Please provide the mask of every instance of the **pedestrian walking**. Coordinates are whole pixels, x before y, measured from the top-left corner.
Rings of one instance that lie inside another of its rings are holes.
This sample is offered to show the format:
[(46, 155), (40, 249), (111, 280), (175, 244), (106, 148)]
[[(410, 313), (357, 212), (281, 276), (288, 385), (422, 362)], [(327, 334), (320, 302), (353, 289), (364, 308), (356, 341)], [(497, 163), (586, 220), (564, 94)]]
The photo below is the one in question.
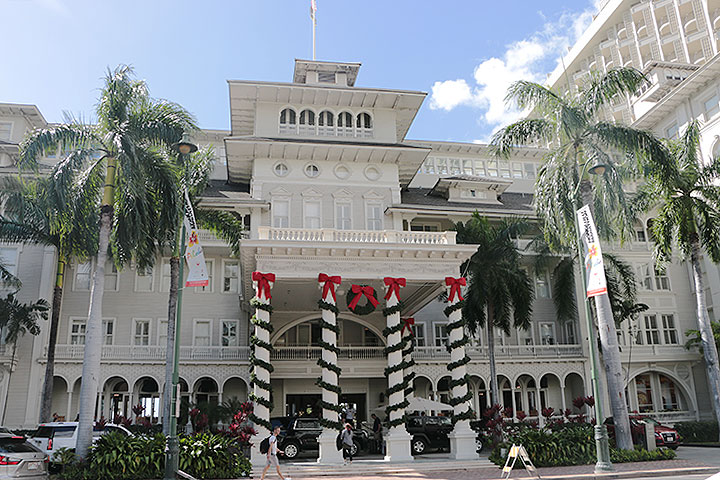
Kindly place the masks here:
[(343, 455), (345, 459), (344, 464), (352, 463), (353, 434), (352, 427), (349, 423), (347, 423), (341, 435), (341, 439), (343, 448)]
[(351, 425), (354, 429), (355, 426), (354, 419), (356, 411), (355, 410), (352, 405), (348, 404), (346, 409), (345, 410), (345, 419), (346, 423)]
[(277, 455), (284, 453), (277, 448), (278, 438), (281, 428), (278, 424), (273, 429), (271, 436), (269, 438), (269, 446), (267, 454), (267, 461), (261, 476), (261, 480), (265, 480), (264, 479), (267, 472), (273, 465), (276, 469), (277, 473), (281, 480), (291, 480), (290, 477), (284, 477), (281, 472), (278, 460)]
[(382, 453), (382, 425), (380, 420), (375, 413), (371, 415), (373, 422), (373, 426), (372, 426), (374, 445), (374, 451), (377, 453)]

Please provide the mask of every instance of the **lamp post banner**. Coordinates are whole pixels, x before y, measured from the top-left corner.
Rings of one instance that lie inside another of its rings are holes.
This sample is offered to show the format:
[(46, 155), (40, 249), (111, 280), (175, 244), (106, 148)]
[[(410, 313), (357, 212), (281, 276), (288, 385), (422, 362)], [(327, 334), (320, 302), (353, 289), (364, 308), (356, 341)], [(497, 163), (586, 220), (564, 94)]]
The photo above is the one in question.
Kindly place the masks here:
[(208, 286), (209, 282), (208, 273), (203, 251), (199, 242), (197, 225), (191, 203), (186, 190), (185, 195), (185, 204), (183, 220), (187, 235), (186, 242), (185, 257), (188, 267), (188, 274), (185, 285), (186, 287), (201, 286)]
[(587, 204), (577, 211), (577, 216), (580, 229), (580, 238), (582, 242), (585, 267), (587, 295), (588, 298), (608, 293), (607, 292), (607, 286), (601, 249), (596, 229), (589, 206)]

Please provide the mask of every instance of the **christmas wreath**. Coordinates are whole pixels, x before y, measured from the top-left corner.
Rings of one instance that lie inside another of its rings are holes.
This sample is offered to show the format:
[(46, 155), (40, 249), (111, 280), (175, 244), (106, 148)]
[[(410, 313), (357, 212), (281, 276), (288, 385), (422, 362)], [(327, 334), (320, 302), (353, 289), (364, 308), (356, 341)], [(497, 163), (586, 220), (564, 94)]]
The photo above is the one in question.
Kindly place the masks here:
[[(346, 297), (346, 304), (349, 310), (356, 314), (362, 316), (370, 314), (374, 312), (379, 303), (377, 299), (377, 293), (373, 287), (365, 285), (352, 285), (351, 289), (348, 290)], [(365, 304), (361, 306), (360, 301), (363, 296), (367, 299)]]

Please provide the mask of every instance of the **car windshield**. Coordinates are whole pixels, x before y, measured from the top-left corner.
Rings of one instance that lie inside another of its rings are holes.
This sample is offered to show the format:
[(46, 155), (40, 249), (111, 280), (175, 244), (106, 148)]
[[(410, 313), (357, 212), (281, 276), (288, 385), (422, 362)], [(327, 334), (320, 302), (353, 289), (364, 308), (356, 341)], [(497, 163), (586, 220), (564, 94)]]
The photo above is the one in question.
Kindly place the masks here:
[(24, 438), (20, 437), (14, 437), (12, 438), (0, 438), (0, 453), (39, 453), (40, 451), (32, 445), (26, 442)]
[(439, 424), (445, 426), (452, 426), (452, 422), (450, 417), (439, 417)]

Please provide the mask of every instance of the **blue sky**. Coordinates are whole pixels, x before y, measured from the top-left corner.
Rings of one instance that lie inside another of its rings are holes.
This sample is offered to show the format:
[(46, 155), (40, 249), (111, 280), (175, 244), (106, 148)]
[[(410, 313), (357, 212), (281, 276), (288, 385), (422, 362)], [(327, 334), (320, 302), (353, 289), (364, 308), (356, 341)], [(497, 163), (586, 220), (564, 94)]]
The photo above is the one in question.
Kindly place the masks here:
[[(228, 79), (292, 81), (293, 58), (312, 58), (309, 0), (201, 1), (135, 0), (0, 0), (1, 17), (0, 42), (4, 47), (0, 79), (0, 102), (35, 103), (49, 121), (61, 121), (64, 110), (90, 119), (105, 69), (123, 63), (133, 65), (139, 78), (147, 80), (152, 95), (178, 102), (193, 112), (202, 128), (229, 129)], [(501, 98), (510, 82), (524, 77), (542, 82), (561, 56), (587, 25), (596, 9), (592, 0), (427, 1), (423, 0), (318, 0), (317, 59), (363, 62), (356, 85), (428, 91), (429, 95), (407, 137), (416, 139), (478, 141), (487, 139), (495, 129), (517, 117), (518, 113), (505, 108)]]

